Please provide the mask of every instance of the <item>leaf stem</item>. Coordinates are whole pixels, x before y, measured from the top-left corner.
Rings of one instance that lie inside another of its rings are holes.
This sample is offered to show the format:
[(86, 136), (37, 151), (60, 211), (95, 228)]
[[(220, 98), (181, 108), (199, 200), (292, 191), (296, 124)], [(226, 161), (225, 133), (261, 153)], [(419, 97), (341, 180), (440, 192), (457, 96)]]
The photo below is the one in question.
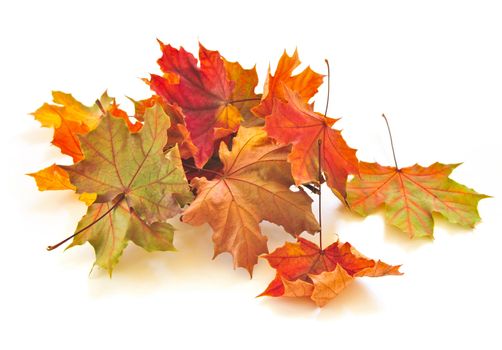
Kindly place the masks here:
[(382, 114), (382, 116), (384, 119), (386, 123), (389, 135), (392, 151), (395, 164), (396, 169), (399, 170), (398, 164), (396, 158), (396, 157), (393, 140), (391, 131), (388, 120), (385, 115), (386, 114)]
[[(318, 194), (319, 200), (318, 207), (319, 227), (320, 225), (319, 236), (319, 246), (321, 251), (323, 250), (322, 243), (322, 141), (319, 137), (318, 142), (318, 173), (319, 189)], [(328, 111), (330, 95), (330, 68), (329, 61), (325, 58), (325, 62), (327, 66), (327, 85), (328, 83), (327, 97), (325, 110), (324, 117), (326, 117)]]
[(329, 101), (330, 95), (330, 67), (329, 62), (326, 58), (325, 61), (325, 62), (327, 66), (327, 89), (328, 87), (327, 93), (327, 97), (325, 110), (324, 117), (326, 117), (328, 110)]
[(318, 168), (319, 190), (318, 196), (319, 198), (318, 213), (320, 230), (319, 231), (319, 245), (321, 252), (322, 250), (322, 200), (322, 186), (321, 182), (322, 172), (322, 165), (321, 148), (322, 140), (318, 138), (318, 160), (319, 164)]
[(97, 219), (83, 228), (79, 230), (72, 235), (68, 237), (60, 242), (54, 245), (48, 246), (46, 250), (51, 251), (57, 248), (71, 239), (93, 226), (107, 215), (121, 203), (125, 198), (125, 194), (123, 193), (121, 194), (120, 194), (118, 199), (116, 203)]

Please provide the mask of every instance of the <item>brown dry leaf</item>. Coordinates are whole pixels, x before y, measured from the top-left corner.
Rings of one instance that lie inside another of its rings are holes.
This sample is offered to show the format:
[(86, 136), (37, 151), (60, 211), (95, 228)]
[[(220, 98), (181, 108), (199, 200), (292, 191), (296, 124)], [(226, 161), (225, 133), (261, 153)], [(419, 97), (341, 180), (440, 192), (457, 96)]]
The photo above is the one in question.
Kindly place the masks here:
[(230, 252), (234, 259), (234, 266), (244, 267), (251, 273), (259, 255), (267, 252), (267, 239), (261, 232), (259, 225), (261, 221), (266, 220), (283, 226), (286, 231), (295, 236), (304, 231), (313, 233), (319, 230), (319, 226), (311, 210), (311, 198), (302, 190), (295, 192), (289, 189), (294, 182), (291, 176), (290, 166), (286, 159), (290, 150), (290, 146), (281, 146), (274, 143), (261, 128), (247, 128), (241, 127), (233, 142), (231, 150), (223, 142), (220, 147), (219, 154), (224, 169), (211, 180), (204, 178), (194, 178), (190, 184), (197, 190), (197, 197), (183, 215), (183, 221), (195, 225), (207, 223), (214, 229), (213, 239), (215, 246), (215, 256), (223, 252)]

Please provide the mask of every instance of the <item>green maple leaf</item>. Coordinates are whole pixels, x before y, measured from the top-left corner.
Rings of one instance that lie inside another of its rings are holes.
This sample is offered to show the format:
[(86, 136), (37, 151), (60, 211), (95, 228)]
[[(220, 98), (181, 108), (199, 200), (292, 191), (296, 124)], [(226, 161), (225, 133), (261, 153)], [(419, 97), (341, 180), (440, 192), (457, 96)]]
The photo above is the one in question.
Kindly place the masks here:
[(77, 193), (97, 193), (97, 199), (79, 223), (74, 240), (70, 247), (88, 242), (94, 247), (96, 255), (95, 264), (107, 270), (111, 273), (129, 240), (149, 251), (158, 250), (173, 250), (172, 240), (174, 228), (164, 221), (180, 212), (182, 206), (191, 201), (192, 196), (185, 177), (177, 146), (165, 154), (163, 148), (167, 141), (167, 130), (171, 124), (160, 104), (146, 110), (144, 125), (138, 133), (131, 133), (124, 122), (107, 114), (102, 119), (98, 127), (88, 134), (79, 137), (84, 155), (84, 159), (76, 164), (62, 167), (69, 173), (71, 182), (77, 189)]

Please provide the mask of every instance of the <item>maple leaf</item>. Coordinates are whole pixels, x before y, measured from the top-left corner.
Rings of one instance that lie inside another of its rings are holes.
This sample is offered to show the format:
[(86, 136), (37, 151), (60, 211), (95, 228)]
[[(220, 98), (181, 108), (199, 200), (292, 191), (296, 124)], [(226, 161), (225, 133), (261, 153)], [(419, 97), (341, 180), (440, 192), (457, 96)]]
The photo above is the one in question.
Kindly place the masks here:
[(267, 238), (260, 232), (259, 223), (266, 220), (283, 226), (286, 231), (295, 236), (304, 231), (313, 233), (319, 230), (319, 226), (311, 211), (311, 198), (302, 190), (293, 193), (289, 188), (293, 183), (290, 173), (290, 167), (286, 159), (290, 147), (273, 143), (263, 130), (257, 127), (251, 128), (241, 127), (233, 140), (231, 151), (223, 141), (218, 152), (223, 166), (222, 174), (218, 174), (211, 180), (204, 178), (194, 178), (191, 182), (192, 187), (197, 190), (197, 197), (183, 215), (183, 221), (193, 225), (208, 223), (213, 228), (214, 257), (223, 252), (230, 252), (234, 259), (234, 266), (246, 268), (251, 275), (253, 267), (257, 262), (258, 255), (267, 252)]
[(338, 241), (323, 249), (308, 240), (298, 237), (298, 241), (294, 243), (286, 242), (284, 246), (276, 249), (273, 253), (262, 256), (269, 261), (270, 266), (277, 270), (276, 276), (266, 289), (260, 296), (268, 296), (309, 297), (320, 307), (324, 306), (327, 302), (335, 297), (356, 277), (376, 277), (388, 275), (400, 275), (399, 266), (388, 265), (380, 260), (376, 261), (365, 257), (348, 243), (342, 243)]
[(69, 173), (71, 182), (76, 188), (77, 193), (90, 192), (97, 194), (96, 202), (90, 207), (80, 223), (75, 234), (75, 244), (80, 244), (87, 240), (93, 245), (96, 252), (96, 264), (111, 272), (129, 239), (148, 250), (166, 250), (172, 247), (172, 226), (162, 222), (180, 212), (180, 208), (193, 199), (182, 168), (178, 148), (174, 148), (165, 155), (162, 149), (167, 141), (167, 130), (170, 124), (169, 119), (160, 105), (156, 105), (146, 110), (144, 125), (138, 133), (131, 133), (124, 122), (107, 114), (95, 130), (79, 137), (85, 158), (76, 164), (61, 167)]
[(284, 86), (296, 92), (299, 96), (300, 100), (306, 103), (316, 94), (320, 85), (322, 84), (324, 76), (315, 72), (309, 67), (298, 74), (293, 76), (293, 72), (301, 63), (299, 59), (296, 48), (292, 56), (288, 56), (285, 50), (279, 61), (274, 75), (271, 75), (269, 66), (267, 79), (265, 83), (264, 90), (260, 104), (252, 108), (252, 112), (256, 115), (263, 118), (271, 113), (275, 102), (274, 99), (282, 99), (286, 97)]
[(434, 223), (432, 214), (435, 212), (440, 214), (451, 222), (472, 228), (480, 219), (477, 209), (478, 201), (489, 196), (477, 193), (473, 190), (450, 179), (449, 175), (460, 164), (447, 164), (435, 163), (428, 167), (423, 167), (419, 165), (403, 168), (384, 166), (374, 163), (360, 162), (360, 176), (353, 178), (347, 185), (348, 194), (347, 199), (351, 209), (361, 215), (366, 216), (384, 206), (386, 222), (409, 234), (409, 237), (432, 236)]
[(170, 124), (169, 120), (160, 104), (146, 110), (145, 123), (140, 132), (131, 134), (124, 122), (109, 115), (105, 116), (99, 127), (90, 133), (79, 137), (85, 157), (82, 161), (70, 166), (61, 166), (69, 173), (71, 182), (77, 187), (77, 193), (88, 192), (97, 193), (96, 203), (109, 202), (121, 194), (125, 195), (124, 201), (149, 223), (166, 220), (179, 212), (177, 201), (182, 205), (190, 201), (192, 196), (188, 188), (177, 149), (165, 156), (163, 148), (167, 141), (167, 135), (166, 131)]
[(356, 151), (348, 146), (342, 136), (340, 131), (332, 128), (337, 119), (333, 119), (313, 111), (311, 106), (302, 101), (299, 95), (284, 85), (284, 100), (276, 100), (271, 113), (265, 119), (265, 129), (269, 136), (282, 144), (292, 144), (292, 150), (287, 159), (291, 164), (291, 171), (297, 185), (313, 182), (318, 182), (319, 156), (319, 148), (318, 141), (321, 141), (321, 153), (323, 168), (323, 172), (326, 177), (328, 185), (339, 198), (344, 201), (346, 194), (346, 182), (348, 174), (358, 174), (358, 160), (356, 156)]
[(197, 166), (201, 168), (213, 154), (215, 140), (236, 130), (243, 119), (243, 114), (251, 108), (248, 104), (237, 107), (236, 104), (248, 102), (259, 99), (254, 93), (254, 87), (257, 81), (255, 69), (249, 70), (244, 70), (237, 64), (226, 62), (217, 51), (206, 50), (200, 43), (199, 57), (200, 67), (197, 66), (197, 61), (193, 55), (185, 51), (182, 47), (178, 50), (159, 41), (163, 55), (158, 61), (159, 65), (164, 73), (164, 77), (152, 74), (149, 83), (152, 89), (169, 103), (174, 105), (180, 106), (186, 118), (186, 125), (197, 151), (194, 158)]

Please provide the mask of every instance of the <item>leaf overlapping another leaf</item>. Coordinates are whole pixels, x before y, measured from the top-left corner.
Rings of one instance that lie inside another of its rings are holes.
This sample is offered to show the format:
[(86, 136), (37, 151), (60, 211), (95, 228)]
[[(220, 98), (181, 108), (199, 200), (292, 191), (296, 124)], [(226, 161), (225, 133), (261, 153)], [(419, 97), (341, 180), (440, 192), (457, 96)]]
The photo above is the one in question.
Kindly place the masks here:
[[(143, 128), (137, 133), (131, 133), (124, 122), (107, 114), (96, 129), (88, 134), (79, 136), (85, 158), (75, 165), (62, 167), (69, 173), (71, 182), (76, 186), (77, 193), (92, 192), (97, 194), (96, 203), (89, 208), (88, 212), (81, 221), (79, 227), (92, 220), (96, 221), (96, 214), (102, 211), (106, 206), (112, 211), (92, 227), (89, 232), (76, 240), (78, 245), (87, 237), (96, 250), (98, 265), (111, 271), (127, 242), (130, 239), (148, 249), (166, 250), (165, 238), (156, 241), (153, 237), (140, 239), (137, 237), (156, 236), (172, 236), (172, 227), (162, 222), (180, 212), (180, 208), (192, 199), (181, 164), (179, 153), (176, 147), (164, 155), (163, 148), (167, 141), (167, 130), (170, 125), (169, 119), (160, 105), (156, 105), (146, 110)], [(101, 255), (108, 256), (107, 260), (100, 259)]]
[(311, 106), (302, 101), (299, 95), (287, 87), (283, 86), (284, 93), (283, 100), (276, 100), (271, 113), (265, 120), (265, 129), (268, 135), (282, 144), (292, 144), (292, 149), (287, 159), (291, 164), (291, 170), (296, 184), (301, 184), (313, 182), (318, 182), (319, 156), (318, 141), (321, 141), (322, 170), (327, 179), (328, 185), (341, 200), (345, 202), (346, 192), (346, 183), (348, 174), (358, 174), (358, 160), (356, 156), (356, 151), (348, 146), (342, 136), (340, 131), (332, 128), (337, 119), (333, 119), (313, 111)]
[(180, 106), (186, 118), (186, 125), (197, 151), (194, 157), (196, 165), (201, 169), (213, 154), (215, 141), (237, 130), (244, 118), (250, 118), (249, 109), (253, 106), (252, 101), (259, 99), (254, 90), (257, 80), (255, 69), (245, 70), (237, 63), (226, 62), (217, 51), (208, 50), (200, 44), (199, 57), (200, 67), (197, 66), (197, 61), (193, 55), (182, 48), (178, 50), (169, 45), (165, 45), (160, 42), (163, 55), (158, 62), (165, 76), (152, 74), (149, 83), (151, 88), (168, 103)]
[(295, 243), (286, 242), (284, 246), (277, 249), (272, 253), (264, 256), (272, 267), (277, 270), (276, 276), (264, 292), (259, 296), (268, 296), (309, 297), (319, 306), (324, 306), (327, 302), (335, 297), (356, 277), (378, 277), (388, 275), (400, 275), (399, 266), (388, 265), (380, 260), (376, 261), (365, 257), (348, 243), (336, 242), (322, 250), (315, 244), (303, 238), (299, 238)]
[(295, 236), (304, 231), (312, 233), (318, 231), (319, 226), (310, 209), (312, 201), (304, 191), (293, 192), (289, 188), (293, 183), (290, 173), (290, 167), (286, 160), (290, 147), (274, 144), (261, 128), (241, 128), (233, 141), (231, 151), (223, 142), (220, 147), (219, 155), (224, 167), (222, 173), (210, 181), (203, 177), (192, 179), (192, 185), (198, 192), (195, 200), (184, 213), (182, 221), (195, 225), (199, 225), (208, 222), (214, 232), (215, 256), (223, 252), (230, 252), (233, 256), (235, 266), (244, 267), (251, 273), (259, 255), (267, 252), (267, 238), (262, 235), (259, 224), (263, 219), (283, 226), (286, 231)]

